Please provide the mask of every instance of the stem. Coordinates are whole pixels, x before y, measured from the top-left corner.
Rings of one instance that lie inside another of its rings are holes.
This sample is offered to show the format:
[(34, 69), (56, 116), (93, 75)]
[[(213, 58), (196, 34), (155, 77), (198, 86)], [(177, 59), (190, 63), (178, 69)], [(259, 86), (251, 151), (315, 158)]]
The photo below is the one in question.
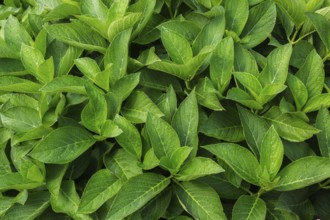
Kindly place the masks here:
[(328, 180), (323, 183), (320, 183), (319, 186), (321, 188), (325, 188), (328, 187), (326, 188), (330, 187), (330, 186), (326, 186), (330, 184), (330, 177)]
[(310, 32), (300, 37), (296, 40), (292, 42), (293, 45), (297, 43), (304, 38), (309, 35), (315, 32), (316, 31), (311, 31), (313, 32)]
[(330, 52), (322, 59), (324, 63), (325, 62), (326, 62), (329, 57), (330, 59)]
[(328, 92), (326, 93), (330, 93), (330, 89), (327, 85), (327, 84), (324, 83), (324, 89)]
[(290, 44), (292, 44), (292, 45), (296, 43), (298, 41), (295, 41), (296, 38), (300, 30), (301, 26), (300, 24), (296, 29), (291, 39), (289, 39)]

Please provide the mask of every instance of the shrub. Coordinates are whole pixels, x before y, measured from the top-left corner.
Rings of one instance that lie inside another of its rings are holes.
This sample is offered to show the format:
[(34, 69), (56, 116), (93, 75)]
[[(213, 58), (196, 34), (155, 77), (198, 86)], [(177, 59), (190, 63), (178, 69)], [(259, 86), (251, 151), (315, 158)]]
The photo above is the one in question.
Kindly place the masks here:
[(330, 117), (329, 110), (330, 0), (128, 0), (5, 0), (0, 9), (0, 212), (0, 219), (147, 219), (202, 219), (252, 219), (330, 219)]

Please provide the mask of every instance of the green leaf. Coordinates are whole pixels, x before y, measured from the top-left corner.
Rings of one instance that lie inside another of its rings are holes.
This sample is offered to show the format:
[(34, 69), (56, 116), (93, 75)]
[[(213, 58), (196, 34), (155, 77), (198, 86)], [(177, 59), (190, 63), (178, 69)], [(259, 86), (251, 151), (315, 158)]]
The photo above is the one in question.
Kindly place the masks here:
[(330, 38), (329, 40), (330, 21), (329, 21), (323, 16), (317, 13), (306, 13), (307, 16), (313, 24), (322, 41), (326, 47), (329, 52), (330, 49)]
[(301, 119), (289, 113), (281, 113), (280, 110), (275, 107), (272, 110), (268, 111), (268, 113), (263, 116), (264, 118), (273, 124), (278, 134), (283, 138), (289, 141), (296, 142), (300, 142), (310, 138), (315, 134), (316, 134), (320, 131), (315, 128)]
[(217, 139), (222, 140), (229, 142), (239, 142), (243, 140), (244, 140), (243, 129), (237, 113), (237, 109), (230, 108), (225, 111), (219, 112), (212, 112), (208, 119), (205, 123), (200, 126), (199, 131), (200, 132), (210, 137), (213, 137)]
[(301, 0), (293, 0), (289, 1), (281, 0), (276, 0), (274, 1), (278, 6), (294, 23), (296, 27), (298, 27), (303, 23), (306, 18), (305, 17), (306, 4), (305, 1)]
[(97, 51), (101, 53), (106, 53), (106, 43), (104, 39), (96, 32), (95, 32), (87, 26), (81, 23), (77, 22), (72, 23), (68, 23), (54, 24), (46, 27), (46, 30), (49, 35), (61, 41), (70, 45), (84, 49), (93, 51)]
[(28, 198), (24, 205), (20, 204), (16, 204), (6, 212), (4, 216), (2, 216), (2, 218), (10, 220), (21, 219), (34, 219), (42, 213), (49, 205), (49, 193), (45, 191), (39, 191), (30, 193), (29, 194)]
[(83, 128), (70, 126), (67, 126), (56, 129), (50, 133), (36, 145), (30, 154), (34, 158), (45, 163), (49, 163), (62, 164), (70, 162), (77, 158), (79, 156), (95, 143), (93, 136)]
[(253, 74), (257, 76), (259, 73), (259, 72), (256, 60), (252, 53), (240, 44), (234, 44), (234, 70), (238, 72), (248, 72)]
[(275, 83), (284, 84), (286, 81), (288, 73), (288, 69), (290, 58), (292, 53), (292, 49), (291, 45), (288, 44), (283, 46), (276, 48), (278, 49), (273, 50), (267, 58), (267, 62), (266, 66), (263, 70), (259, 76), (259, 80), (264, 86), (266, 85)]
[(138, 166), (138, 161), (136, 157), (122, 149), (118, 149), (117, 151), (111, 154), (106, 154), (104, 157), (104, 163), (107, 168), (114, 174), (119, 178), (124, 181), (131, 179), (133, 177), (138, 175), (142, 173), (142, 169)]
[(198, 145), (198, 125), (199, 117), (197, 99), (196, 100), (195, 90), (193, 90), (181, 103), (173, 117), (172, 121), (172, 125), (175, 130), (177, 133), (180, 139), (181, 146), (188, 146), (193, 147), (194, 150), (193, 150), (192, 154), (195, 155), (197, 151)]
[(318, 143), (320, 150), (322, 156), (326, 157), (330, 157), (330, 119), (329, 110), (323, 106), (319, 111), (317, 116), (316, 121), (315, 127), (321, 131), (316, 135), (317, 137)]
[(4, 196), (0, 198), (0, 216), (3, 216), (8, 210), (9, 209), (16, 203), (23, 204), (25, 203), (28, 197), (28, 195), (27, 190), (23, 190), (14, 197), (8, 197)]
[(189, 43), (185, 38), (173, 31), (162, 26), (161, 31), (161, 39), (164, 46), (168, 54), (172, 60), (176, 63), (181, 64), (185, 63), (190, 60), (193, 56), (193, 53)]
[(132, 93), (126, 101), (126, 104), (122, 107), (121, 111), (124, 117), (134, 123), (142, 123), (146, 122), (148, 113), (150, 113), (154, 114), (158, 116), (163, 116), (163, 114), (154, 102), (142, 91), (137, 91), (133, 93)]
[(308, 91), (308, 97), (313, 97), (313, 96), (321, 94), (322, 90), (323, 90), (324, 78), (324, 67), (322, 59), (315, 50), (312, 50), (308, 55), (305, 62), (304, 63), (296, 74), (296, 75), (305, 85)]
[(310, 98), (305, 105), (303, 109), (303, 112), (307, 113), (319, 110), (322, 107), (320, 106), (329, 107), (330, 105), (330, 94), (328, 93), (324, 93), (326, 94), (322, 94), (316, 95)]
[(201, 52), (197, 55), (191, 59), (185, 64), (177, 64), (167, 60), (157, 61), (147, 67), (151, 69), (160, 71), (173, 75), (186, 81), (188, 81), (192, 80), (199, 69), (203, 64), (205, 60), (209, 55), (211, 51), (208, 47), (206, 50)]
[(131, 94), (135, 87), (139, 84), (140, 78), (140, 73), (132, 73), (134, 74), (129, 74), (123, 77), (117, 81), (112, 85), (111, 90), (117, 96), (119, 96), (121, 101), (123, 101)]
[(16, 190), (33, 189), (35, 188), (43, 185), (43, 183), (30, 180), (22, 176), (20, 173), (16, 172), (14, 173), (8, 173), (0, 176), (0, 191), (12, 190)]
[(13, 16), (9, 16), (3, 28), (4, 30), (4, 38), (7, 46), (14, 50), (15, 51), (19, 52), (21, 50), (21, 46), (22, 44), (31, 45), (33, 41), (31, 37), (27, 31), (22, 24), (20, 24), (17, 18)]
[(126, 217), (139, 209), (149, 202), (153, 198), (162, 191), (170, 184), (170, 180), (161, 175), (153, 173), (145, 173), (131, 178), (126, 184), (125, 183), (113, 201), (111, 206), (106, 215), (106, 219), (122, 219)]
[(40, 87), (40, 91), (47, 92), (70, 92), (78, 94), (86, 94), (86, 91), (84, 86), (86, 83), (85, 79), (76, 76), (68, 75), (66, 76), (56, 77), (54, 80), (48, 83), (41, 88)]
[(88, 129), (92, 131), (100, 134), (102, 126), (103, 126), (107, 119), (107, 103), (105, 98), (103, 94), (95, 87), (92, 84), (86, 83), (85, 88), (89, 97), (89, 101), (81, 113), (81, 119), (84, 126)]
[(219, 111), (224, 110), (224, 107), (220, 104), (219, 99), (218, 97), (219, 93), (213, 85), (212, 81), (208, 78), (206, 77), (204, 78), (199, 80), (197, 85), (196, 86), (196, 96), (198, 103), (199, 104), (215, 111)]
[(117, 20), (116, 20), (109, 25), (107, 32), (107, 39), (112, 42), (113, 42), (115, 37), (121, 33), (119, 32), (124, 32), (128, 30), (131, 32), (132, 27), (140, 20), (142, 16), (141, 13), (131, 13)]
[(259, 96), (260, 91), (261, 93), (262, 87), (262, 86), (259, 81), (258, 78), (253, 75), (254, 74), (243, 72), (235, 72), (234, 75), (237, 80), (247, 89), (256, 100), (258, 100)]
[(308, 91), (304, 83), (295, 75), (289, 74), (287, 79), (287, 83), (290, 89), (292, 94), (295, 101), (296, 107), (298, 111), (302, 109), (303, 105), (304, 106), (308, 99)]
[(239, 145), (231, 143), (221, 143), (219, 144), (214, 144), (203, 146), (202, 147), (218, 157), (231, 167), (235, 172), (235, 173), (248, 182), (255, 185), (259, 185), (259, 176), (261, 173), (261, 169), (258, 161), (256, 157), (247, 149)]
[(235, 87), (229, 90), (227, 94), (227, 99), (229, 99), (237, 102), (249, 108), (258, 110), (263, 108), (261, 104), (254, 99), (253, 97), (243, 90), (239, 88)]
[(295, 161), (291, 163), (281, 170), (277, 176), (280, 180), (275, 184), (274, 189), (278, 191), (289, 191), (302, 188), (322, 181), (330, 177), (330, 172), (329, 168), (330, 164), (330, 159), (322, 157), (314, 156), (307, 156), (309, 157), (304, 157)]
[(276, 8), (275, 4), (271, 1), (265, 1), (265, 2), (257, 5), (250, 9), (248, 19), (244, 28), (241, 35), (241, 42), (244, 46), (248, 48), (252, 48), (256, 46), (265, 40), (272, 31), (274, 27), (276, 19)]
[(212, 56), (210, 63), (210, 76), (212, 81), (217, 87), (222, 95), (227, 88), (230, 82), (233, 68), (234, 66), (234, 47), (233, 40), (231, 37), (227, 37), (220, 41), (213, 53)]
[(0, 76), (0, 91), (14, 92), (29, 93), (36, 93), (41, 87), (41, 85), (36, 83), (32, 81), (17, 77), (11, 76)]
[(171, 122), (172, 118), (174, 114), (177, 109), (177, 99), (176, 94), (172, 86), (173, 85), (170, 85), (167, 90), (166, 93), (161, 96), (160, 97), (158, 100), (157, 105), (164, 114), (165, 115), (164, 118), (167, 122)]
[(1, 120), (3, 127), (7, 128), (12, 129), (17, 132), (26, 132), (30, 131), (35, 128), (41, 126), (41, 119), (38, 111), (32, 108), (28, 107), (18, 106), (19, 107), (14, 107), (10, 108), (5, 111), (1, 111), (0, 114)]
[(142, 154), (142, 143), (140, 134), (136, 127), (123, 117), (116, 115), (115, 119), (114, 120), (115, 124), (122, 130), (122, 132), (118, 137), (117, 135), (116, 140), (119, 144), (122, 147), (128, 152), (140, 159)]
[(88, 78), (97, 85), (106, 90), (107, 92), (109, 89), (109, 85), (110, 71), (101, 71), (101, 70), (96, 61), (88, 57), (83, 57), (85, 58), (80, 58), (75, 60), (74, 62), (78, 69)]
[(203, 48), (207, 46), (216, 45), (222, 38), (224, 34), (225, 26), (225, 17), (223, 12), (222, 14), (214, 18), (207, 23), (200, 32), (197, 36), (193, 43), (192, 47), (193, 51), (194, 54), (198, 54)]
[(160, 159), (161, 158), (165, 156), (171, 156), (171, 155), (175, 150), (181, 146), (179, 137), (175, 130), (166, 122), (162, 119), (154, 115), (148, 113), (148, 117), (146, 123), (146, 130), (148, 134), (152, 148), (153, 147), (155, 155)]
[(81, 12), (84, 14), (85, 14), (99, 18), (101, 20), (102, 20), (106, 19), (107, 13), (107, 8), (101, 0), (92, 1), (86, 0), (82, 0), (80, 3)]
[(112, 22), (118, 19), (123, 17), (124, 16), (128, 6), (129, 2), (129, 0), (122, 0), (120, 1), (111, 1), (111, 4), (108, 11), (107, 16), (108, 16), (107, 19), (108, 22)]
[(173, 174), (176, 174), (179, 170), (181, 166), (188, 157), (192, 150), (192, 148), (191, 147), (183, 146), (185, 147), (180, 147), (175, 149), (171, 154), (172, 155), (165, 156), (161, 158), (160, 159), (160, 166), (170, 171), (172, 175)]
[(199, 182), (192, 181), (186, 182), (177, 183), (176, 192), (178, 198), (183, 208), (191, 215), (196, 219), (212, 219), (217, 220), (221, 219), (226, 219), (225, 215), (223, 211), (221, 202), (215, 190), (209, 186)]
[(179, 173), (175, 176), (176, 179), (180, 181), (189, 181), (205, 176), (220, 173), (225, 171), (221, 166), (211, 159), (210, 158), (200, 157), (195, 157), (190, 161), (185, 164), (181, 169)]
[(238, 35), (240, 35), (248, 19), (249, 15), (249, 5), (248, 0), (233, 0), (231, 1), (227, 1), (225, 2), (225, 6), (226, 12), (225, 10), (226, 20), (226, 29), (233, 31)]
[(107, 169), (101, 169), (92, 175), (92, 176), (88, 181), (85, 188), (81, 198), (81, 201), (79, 205), (78, 212), (81, 213), (87, 214), (95, 212), (100, 206), (112, 197), (116, 195), (122, 186), (122, 182)]
[(194, 22), (187, 20), (169, 20), (169, 21), (162, 23), (161, 26), (174, 32), (175, 32), (186, 39), (190, 42), (194, 42), (193, 41), (201, 30)]
[(112, 84), (118, 80), (126, 75), (128, 58), (128, 47), (131, 34), (131, 29), (127, 29), (127, 30), (121, 32), (116, 35), (107, 50), (104, 59), (104, 65), (106, 66), (110, 64), (111, 62), (113, 65), (112, 69), (112, 73), (110, 76), (110, 83)]
[(235, 220), (262, 220), (266, 218), (266, 210), (267, 212), (266, 204), (263, 200), (255, 196), (242, 195), (236, 202), (233, 208), (232, 215), (232, 219)]
[(255, 155), (259, 155), (263, 139), (265, 135), (268, 130), (269, 126), (266, 121), (258, 116), (247, 110), (243, 108), (238, 106), (238, 111), (242, 126), (243, 127), (244, 135), (249, 146), (254, 153)]
[(282, 164), (284, 154), (284, 150), (282, 142), (275, 129), (272, 125), (265, 135), (263, 139), (261, 144), (260, 157), (260, 165), (262, 170), (267, 171), (270, 177), (270, 180), (273, 180), (280, 169)]

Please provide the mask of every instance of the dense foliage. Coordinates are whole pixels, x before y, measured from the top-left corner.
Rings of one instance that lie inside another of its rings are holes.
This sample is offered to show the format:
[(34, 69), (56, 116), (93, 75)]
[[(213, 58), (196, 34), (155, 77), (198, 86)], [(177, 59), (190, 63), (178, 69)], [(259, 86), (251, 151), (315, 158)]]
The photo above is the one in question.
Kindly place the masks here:
[(212, 220), (230, 219), (239, 220), (286, 219), (330, 219), (330, 94), (330, 0), (102, 0), (5, 0), (0, 8), (0, 219), (8, 220), (50, 219), (115, 219), (146, 220), (161, 219), (186, 220), (191, 219)]

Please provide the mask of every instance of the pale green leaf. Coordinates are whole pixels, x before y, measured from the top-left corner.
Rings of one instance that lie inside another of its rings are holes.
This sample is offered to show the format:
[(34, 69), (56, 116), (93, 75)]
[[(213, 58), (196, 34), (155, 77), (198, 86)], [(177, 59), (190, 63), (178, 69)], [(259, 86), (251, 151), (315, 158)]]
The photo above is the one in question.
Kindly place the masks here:
[(329, 93), (326, 93), (322, 94), (316, 95), (310, 98), (306, 103), (303, 109), (303, 112), (307, 113), (319, 110), (322, 107), (320, 106), (329, 107), (330, 105), (330, 95)]
[(14, 92), (29, 93), (36, 93), (41, 87), (41, 85), (36, 83), (32, 81), (17, 77), (11, 76), (1, 76), (0, 79), (0, 91)]
[(66, 76), (57, 77), (52, 81), (48, 83), (41, 88), (40, 87), (40, 91), (47, 92), (70, 92), (78, 94), (86, 94), (86, 91), (84, 85), (86, 84), (86, 80), (82, 78), (75, 76), (70, 75), (66, 75)]
[(330, 21), (329, 21), (323, 16), (317, 13), (306, 13), (307, 17), (310, 19), (323, 42), (329, 52), (330, 48), (330, 37), (329, 39), (330, 34), (329, 29), (330, 31)]
[(248, 19), (249, 13), (249, 4), (248, 0), (230, 0), (232, 1), (227, 1), (225, 2), (225, 6), (226, 12), (225, 10), (226, 20), (226, 29), (234, 31), (237, 35), (240, 35)]
[(306, 6), (306, 2), (303, 0), (292, 0), (288, 1), (284, 0), (276, 0), (274, 1), (281, 9), (294, 23), (296, 27), (298, 27), (303, 23), (306, 18), (305, 16)]
[(303, 105), (304, 106), (308, 99), (308, 91), (305, 85), (297, 76), (290, 74), (289, 74), (287, 79), (287, 83), (290, 89), (292, 94), (295, 101), (296, 107), (298, 111), (302, 109)]

